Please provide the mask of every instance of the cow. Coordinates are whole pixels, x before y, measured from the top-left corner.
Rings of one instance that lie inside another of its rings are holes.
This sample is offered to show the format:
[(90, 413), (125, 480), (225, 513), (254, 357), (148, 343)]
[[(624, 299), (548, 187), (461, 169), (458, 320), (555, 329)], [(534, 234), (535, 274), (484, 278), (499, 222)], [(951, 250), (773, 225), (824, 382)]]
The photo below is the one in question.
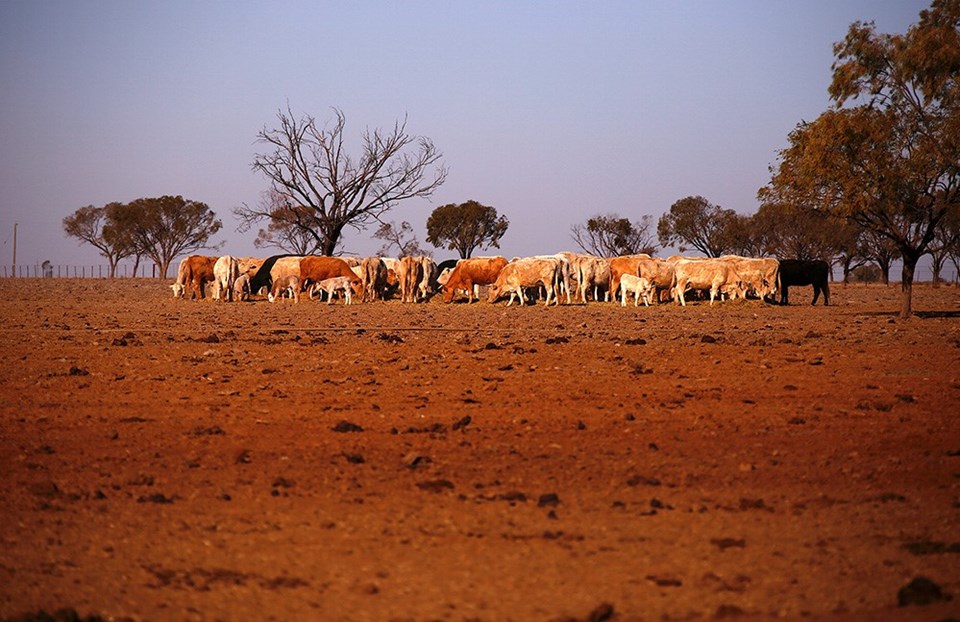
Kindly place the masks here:
[[(265, 289), (269, 291), (272, 285), (272, 281), (275, 275), (274, 272), (277, 262), (288, 263), (294, 257), (297, 261), (297, 271), (296, 273), (299, 277), (299, 259), (303, 256), (297, 255), (288, 255), (278, 255), (269, 257), (261, 262), (250, 275), (250, 289), (252, 293), (260, 294)], [(293, 273), (289, 267), (277, 270), (277, 275), (282, 274), (288, 274)]]
[(340, 291), (344, 292), (345, 305), (352, 305), (352, 299), (353, 283), (349, 278), (342, 276), (325, 279), (325, 280), (315, 283), (313, 287), (314, 291), (318, 289), (326, 293), (328, 299), (327, 304), (332, 304), (335, 294)]
[(815, 293), (811, 304), (815, 305), (822, 291), (824, 307), (829, 305), (829, 282), (830, 266), (825, 260), (810, 260), (780, 259), (779, 264), (779, 274), (781, 298), (780, 305), (788, 305), (788, 287), (793, 286), (803, 286), (812, 285)]
[(514, 295), (518, 295), (521, 306), (525, 304), (525, 300), (523, 292), (523, 288), (543, 286), (546, 291), (545, 306), (549, 305), (552, 297), (555, 304), (559, 305), (559, 282), (562, 277), (562, 262), (556, 258), (531, 258), (516, 259), (503, 267), (488, 294), (488, 302), (493, 303), (501, 296), (509, 292), (510, 296), (507, 306), (512, 304)]
[(234, 293), (234, 284), (240, 275), (239, 265), (237, 259), (229, 255), (224, 255), (217, 259), (214, 265), (214, 290), (213, 299), (228, 302), (232, 302)]
[(642, 297), (645, 306), (649, 306), (650, 297), (655, 288), (648, 279), (630, 274), (622, 274), (620, 280), (621, 302), (621, 306), (626, 306), (627, 302), (628, 293), (632, 292), (634, 296), (635, 307), (639, 305), (639, 301)]
[(380, 257), (368, 257), (361, 260), (362, 277), (361, 277), (364, 287), (364, 300), (376, 300), (378, 296), (382, 299), (386, 299), (386, 294), (388, 275), (388, 271), (386, 265)]
[(557, 284), (555, 285), (556, 289), (556, 294), (565, 293), (567, 304), (571, 304), (570, 283), (571, 279), (575, 277), (572, 266), (571, 261), (574, 254), (569, 252), (561, 252), (553, 255), (540, 255), (529, 257), (527, 259), (550, 260), (558, 261), (560, 271)]
[(583, 303), (587, 303), (588, 293), (592, 290), (593, 300), (599, 300), (600, 289), (604, 290), (605, 298), (609, 297), (610, 268), (608, 263), (605, 259), (591, 255), (574, 255), (570, 262), (578, 287), (578, 295)]
[(778, 285), (779, 261), (774, 258), (752, 258), (733, 255), (723, 255), (719, 259), (732, 262), (742, 280), (744, 289), (748, 293), (752, 292), (761, 300), (765, 300), (771, 296), (776, 296)]
[(299, 303), (300, 299), (300, 294), (302, 283), (298, 275), (288, 274), (274, 279), (270, 293), (268, 295), (268, 301), (272, 303), (276, 301), (285, 291), (289, 291), (293, 299), (294, 303)]
[(637, 275), (648, 280), (656, 295), (655, 299), (662, 302), (664, 293), (669, 297), (675, 286), (675, 264), (669, 261), (657, 258), (642, 259), (637, 265)]
[(418, 290), (421, 297), (425, 300), (431, 295), (437, 291), (438, 284), (437, 281), (438, 272), (437, 265), (431, 257), (421, 256), (420, 259), (422, 273), (422, 277), (418, 285)]
[(676, 277), (675, 294), (680, 305), (685, 306), (685, 293), (687, 289), (710, 289), (710, 306), (719, 293), (726, 293), (735, 298), (743, 293), (740, 277), (731, 263), (717, 259), (694, 260), (678, 260), (675, 264)]
[(182, 260), (178, 268), (178, 274), (176, 282), (171, 286), (174, 297), (183, 298), (187, 284), (191, 284), (193, 289), (191, 298), (204, 299), (204, 285), (209, 282), (214, 282), (213, 268), (218, 258), (209, 256), (192, 255)]
[(354, 294), (362, 299), (365, 292), (363, 281), (356, 275), (347, 262), (338, 257), (318, 256), (304, 256), (299, 263), (299, 276), (303, 287), (334, 277), (344, 277), (350, 280)]
[(244, 301), (250, 298), (251, 293), (250, 284), (250, 280), (251, 278), (249, 273), (242, 273), (235, 281), (233, 286), (234, 294), (239, 297), (239, 301)]
[(621, 274), (632, 274), (637, 275), (639, 262), (644, 259), (649, 259), (652, 257), (648, 254), (642, 253), (641, 254), (629, 255), (615, 257), (609, 260), (610, 271), (609, 290), (611, 297), (616, 300), (618, 293)]
[(408, 256), (401, 257), (397, 272), (399, 282), (402, 303), (411, 302), (416, 303), (418, 298), (418, 289), (424, 275), (423, 266), (420, 257)]
[(489, 285), (495, 283), (500, 273), (507, 264), (507, 260), (502, 256), (494, 257), (481, 257), (465, 259), (457, 263), (443, 287), (443, 302), (448, 303), (453, 301), (458, 291), (466, 290), (468, 298), (468, 303), (473, 301), (474, 285)]

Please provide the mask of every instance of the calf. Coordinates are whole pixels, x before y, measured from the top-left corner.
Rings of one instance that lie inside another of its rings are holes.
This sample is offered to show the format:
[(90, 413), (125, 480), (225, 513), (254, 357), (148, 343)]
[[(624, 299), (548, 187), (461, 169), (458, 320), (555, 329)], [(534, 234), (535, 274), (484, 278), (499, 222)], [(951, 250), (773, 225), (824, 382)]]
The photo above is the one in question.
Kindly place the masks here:
[(645, 306), (649, 306), (649, 300), (651, 295), (654, 290), (654, 286), (645, 278), (629, 274), (623, 274), (620, 279), (621, 305), (625, 307), (627, 303), (628, 292), (634, 292), (635, 307), (637, 307), (642, 296)]
[(250, 298), (251, 294), (250, 278), (250, 274), (246, 273), (242, 273), (235, 281), (233, 286), (234, 294), (238, 297), (240, 301), (244, 301)]
[(299, 303), (300, 299), (301, 281), (299, 277), (295, 275), (287, 275), (274, 280), (272, 288), (268, 296), (269, 302), (274, 302), (285, 291), (289, 291), (295, 303)]
[(343, 291), (344, 295), (345, 305), (352, 305), (352, 299), (353, 283), (349, 278), (340, 276), (327, 279), (319, 282), (314, 285), (314, 290), (319, 289), (326, 293), (328, 299), (326, 304), (332, 304), (335, 294), (339, 291)]
[(339, 277), (344, 277), (350, 280), (353, 293), (362, 299), (365, 292), (363, 281), (356, 275), (347, 262), (338, 257), (316, 256), (306, 256), (300, 262), (300, 270), (299, 275), (302, 283), (306, 285), (317, 283), (330, 278)]
[(642, 254), (619, 256), (609, 260), (610, 272), (609, 288), (611, 297), (616, 300), (618, 293), (621, 274), (631, 274), (638, 275), (638, 268), (640, 261), (651, 258), (649, 254)]

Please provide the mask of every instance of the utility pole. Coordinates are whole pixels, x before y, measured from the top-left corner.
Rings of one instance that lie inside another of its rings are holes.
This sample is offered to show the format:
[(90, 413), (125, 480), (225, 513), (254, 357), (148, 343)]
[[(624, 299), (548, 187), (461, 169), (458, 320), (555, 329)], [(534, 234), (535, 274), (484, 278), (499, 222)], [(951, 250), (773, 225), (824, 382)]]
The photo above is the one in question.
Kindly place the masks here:
[(17, 229), (18, 225), (16, 222), (14, 226), (13, 241), (13, 256), (12, 277), (17, 277), (16, 272), (17, 262), (16, 258), (17, 244)]

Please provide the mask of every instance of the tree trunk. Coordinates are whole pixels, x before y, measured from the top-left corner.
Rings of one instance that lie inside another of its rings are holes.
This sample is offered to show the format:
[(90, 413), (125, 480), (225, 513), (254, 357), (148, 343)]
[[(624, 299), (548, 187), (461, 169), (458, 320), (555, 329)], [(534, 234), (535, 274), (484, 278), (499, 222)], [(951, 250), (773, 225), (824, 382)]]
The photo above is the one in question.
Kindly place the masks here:
[(881, 273), (882, 282), (885, 286), (889, 286), (890, 282), (890, 261), (882, 261), (878, 263)]
[(901, 284), (902, 285), (900, 319), (909, 319), (912, 314), (912, 288), (916, 266), (920, 257), (912, 254), (904, 253), (902, 257), (903, 262)]
[(141, 258), (139, 254), (135, 256), (133, 267), (133, 272), (132, 276), (136, 278), (137, 272)]
[(933, 286), (938, 288), (942, 281), (942, 271), (946, 261), (946, 253), (931, 253), (931, 259), (932, 257), (931, 265)]
[(109, 274), (109, 278), (115, 278), (116, 274), (117, 265), (119, 261), (119, 258), (109, 257), (108, 258)]

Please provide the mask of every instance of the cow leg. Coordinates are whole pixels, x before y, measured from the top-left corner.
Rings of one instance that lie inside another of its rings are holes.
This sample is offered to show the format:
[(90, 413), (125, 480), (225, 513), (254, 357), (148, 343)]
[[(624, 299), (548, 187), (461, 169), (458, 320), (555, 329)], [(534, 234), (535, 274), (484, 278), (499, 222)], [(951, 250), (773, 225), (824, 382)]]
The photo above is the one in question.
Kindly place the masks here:
[(785, 306), (789, 304), (788, 299), (788, 286), (781, 284), (781, 296), (780, 305)]

